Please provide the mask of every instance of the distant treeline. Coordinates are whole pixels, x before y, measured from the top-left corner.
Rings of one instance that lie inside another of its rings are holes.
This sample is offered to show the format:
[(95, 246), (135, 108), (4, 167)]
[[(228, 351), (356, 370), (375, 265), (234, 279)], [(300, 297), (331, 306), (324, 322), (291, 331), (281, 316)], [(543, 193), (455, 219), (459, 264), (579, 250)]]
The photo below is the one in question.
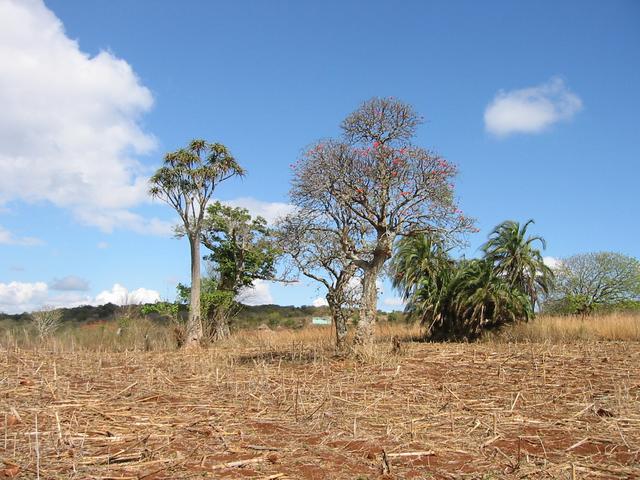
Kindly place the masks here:
[[(297, 321), (301, 321), (312, 316), (322, 316), (329, 315), (328, 307), (264, 305), (254, 306), (242, 305), (234, 319), (239, 326), (250, 326), (264, 323), (270, 326), (283, 325), (293, 327)], [(70, 308), (61, 308), (63, 323), (79, 323), (114, 320), (124, 316), (131, 317), (144, 317), (143, 312), (145, 305), (134, 305), (120, 306), (109, 303), (104, 305), (96, 306), (88, 305)], [(0, 313), (0, 321), (8, 321), (16, 323), (21, 323), (31, 321), (31, 314), (26, 312), (19, 314), (10, 314)], [(158, 320), (157, 315), (145, 315), (153, 317)]]
[[(312, 317), (331, 316), (328, 307), (302, 306), (261, 305), (255, 306), (241, 305), (232, 320), (233, 328), (254, 328), (264, 324), (271, 328), (280, 326), (288, 328), (300, 328)], [(78, 324), (116, 320), (123, 318), (139, 318), (146, 317), (159, 322), (169, 321), (157, 314), (144, 313), (151, 304), (119, 306), (111, 303), (103, 305), (97, 306), (88, 305), (70, 308), (61, 308), (62, 324)], [(31, 321), (31, 314), (27, 312), (12, 315), (0, 312), (0, 323), (19, 325)], [(389, 321), (405, 321), (405, 315), (399, 311), (390, 313), (378, 312), (380, 317)], [(181, 314), (186, 315), (186, 309)]]

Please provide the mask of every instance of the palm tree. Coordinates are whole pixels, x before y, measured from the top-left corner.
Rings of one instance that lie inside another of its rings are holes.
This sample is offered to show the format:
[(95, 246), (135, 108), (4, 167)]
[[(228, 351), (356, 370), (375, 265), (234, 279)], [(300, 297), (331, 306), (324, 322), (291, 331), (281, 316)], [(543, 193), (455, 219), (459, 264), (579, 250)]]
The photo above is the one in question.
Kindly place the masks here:
[(493, 266), (494, 271), (512, 287), (520, 290), (530, 299), (532, 308), (537, 305), (540, 293), (548, 294), (553, 281), (553, 272), (544, 262), (541, 251), (535, 247), (536, 242), (541, 245), (543, 250), (547, 247), (545, 240), (539, 236), (527, 236), (527, 229), (535, 221), (529, 220), (523, 224), (511, 220), (503, 222), (494, 228), (490, 235), (488, 240), (482, 247), (485, 257)]
[(491, 329), (520, 320), (528, 320), (533, 313), (530, 301), (526, 294), (510, 284), (497, 274), (490, 261), (483, 259), (479, 260), (461, 261), (455, 276), (451, 281), (448, 291), (450, 299), (450, 307), (456, 318), (454, 336), (476, 337), (484, 330)]
[(536, 246), (537, 241), (545, 247), (544, 238), (527, 236), (527, 228), (534, 222), (530, 220), (523, 225), (512, 221), (506, 221), (496, 227), (483, 247), (484, 258), (480, 259), (453, 261), (439, 239), (422, 234), (404, 238), (396, 245), (391, 266), (393, 284), (407, 302), (406, 311), (427, 326), (427, 337), (433, 339), (476, 338), (485, 330), (522, 320), (527, 321), (532, 317), (540, 292), (548, 293), (553, 277), (552, 271), (544, 264), (541, 252)]
[(401, 239), (396, 246), (391, 264), (392, 282), (394, 288), (400, 291), (407, 304), (406, 311), (410, 316), (420, 318), (421, 323), (428, 326), (427, 333), (431, 331), (433, 326), (444, 321), (445, 303), (447, 286), (454, 270), (455, 264), (448, 254), (441, 241), (427, 235), (421, 234)]

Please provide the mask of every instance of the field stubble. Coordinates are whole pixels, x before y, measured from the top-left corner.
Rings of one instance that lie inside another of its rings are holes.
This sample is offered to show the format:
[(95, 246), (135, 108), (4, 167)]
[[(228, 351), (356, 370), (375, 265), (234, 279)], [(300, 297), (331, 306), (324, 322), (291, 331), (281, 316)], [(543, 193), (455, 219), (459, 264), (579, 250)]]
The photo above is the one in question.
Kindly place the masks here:
[(246, 332), (221, 345), (196, 353), (127, 351), (114, 353), (57, 348), (25, 349), (4, 346), (1, 359), (0, 444), (4, 466), (0, 466), (0, 476), (22, 478), (166, 479), (171, 478), (328, 478), (638, 478), (640, 468), (640, 346), (637, 342), (511, 343), (441, 344), (405, 343), (401, 354), (389, 354), (391, 329), (380, 333), (379, 342), (359, 360), (332, 356), (330, 329), (312, 329), (302, 332)]

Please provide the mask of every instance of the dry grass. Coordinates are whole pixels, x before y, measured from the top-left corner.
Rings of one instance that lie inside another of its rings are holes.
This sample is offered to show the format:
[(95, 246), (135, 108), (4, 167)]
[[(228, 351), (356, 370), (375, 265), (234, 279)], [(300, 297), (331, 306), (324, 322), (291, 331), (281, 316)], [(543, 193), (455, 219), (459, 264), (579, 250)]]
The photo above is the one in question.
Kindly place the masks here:
[(590, 317), (568, 316), (541, 316), (528, 323), (523, 323), (511, 326), (499, 333), (486, 336), (486, 338), (495, 341), (520, 342), (544, 342), (559, 343), (579, 341), (640, 341), (640, 314), (622, 313), (613, 313), (605, 315), (595, 315)]
[(399, 335), (406, 339), (420, 332), (400, 325), (387, 325), (379, 327), (378, 342), (366, 356), (343, 358), (333, 356), (331, 329), (243, 332), (217, 347), (194, 353), (166, 351), (102, 351), (59, 339), (38, 349), (23, 349), (14, 337), (4, 344), (0, 360), (0, 404), (2, 475), (24, 478), (133, 479), (214, 478), (296, 479), (417, 478), (637, 478), (640, 465), (640, 343), (578, 341), (570, 344), (515, 344), (503, 343), (447, 344), (406, 343), (401, 355), (390, 354), (390, 338)]
[[(4, 328), (0, 325), (0, 346), (7, 349), (44, 349), (60, 353), (86, 351), (109, 352), (138, 351), (165, 351), (176, 350), (171, 325), (162, 326), (145, 319), (133, 319), (118, 333), (119, 324), (115, 322), (98, 322), (64, 328), (52, 337), (42, 340), (31, 326)], [(589, 317), (540, 316), (531, 322), (512, 325), (499, 332), (492, 332), (484, 336), (482, 340), (497, 343), (564, 343), (580, 341), (640, 341), (640, 314), (612, 314)], [(295, 345), (302, 346), (319, 354), (331, 354), (333, 350), (334, 334), (329, 328), (315, 327), (302, 329), (252, 330), (242, 330), (235, 333), (225, 344), (229, 350), (260, 349), (267, 352)], [(376, 329), (379, 342), (388, 342), (394, 335), (405, 341), (419, 339), (422, 332), (419, 325), (381, 322)]]

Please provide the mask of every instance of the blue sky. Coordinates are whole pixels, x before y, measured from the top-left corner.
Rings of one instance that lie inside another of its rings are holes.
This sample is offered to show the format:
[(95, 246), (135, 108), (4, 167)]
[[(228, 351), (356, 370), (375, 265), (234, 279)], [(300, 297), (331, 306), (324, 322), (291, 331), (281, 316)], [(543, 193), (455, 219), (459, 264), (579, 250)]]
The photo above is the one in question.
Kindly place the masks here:
[[(197, 137), (225, 143), (248, 172), (248, 177), (221, 185), (215, 196), (270, 216), (286, 210), (290, 166), (304, 147), (319, 138), (338, 135), (340, 120), (371, 96), (394, 96), (412, 104), (426, 119), (415, 142), (437, 151), (460, 167), (456, 190), (465, 213), (476, 218), (481, 232), (470, 237), (467, 256), (473, 256), (493, 226), (505, 219), (536, 219), (535, 232), (548, 240), (546, 255), (556, 258), (593, 250), (612, 250), (640, 257), (638, 216), (640, 160), (640, 3), (633, 1), (516, 2), (248, 1), (221, 2), (187, 1), (0, 0), (0, 195), (0, 311), (16, 312), (48, 304), (70, 305), (120, 299), (127, 292), (133, 299), (172, 298), (176, 282), (188, 280), (188, 245), (166, 234), (175, 217), (169, 208), (146, 199), (144, 181), (166, 153)], [(250, 301), (309, 305), (323, 292), (307, 281), (294, 288), (260, 283)], [(394, 293), (385, 284), (379, 305), (384, 308), (398, 308)]]

